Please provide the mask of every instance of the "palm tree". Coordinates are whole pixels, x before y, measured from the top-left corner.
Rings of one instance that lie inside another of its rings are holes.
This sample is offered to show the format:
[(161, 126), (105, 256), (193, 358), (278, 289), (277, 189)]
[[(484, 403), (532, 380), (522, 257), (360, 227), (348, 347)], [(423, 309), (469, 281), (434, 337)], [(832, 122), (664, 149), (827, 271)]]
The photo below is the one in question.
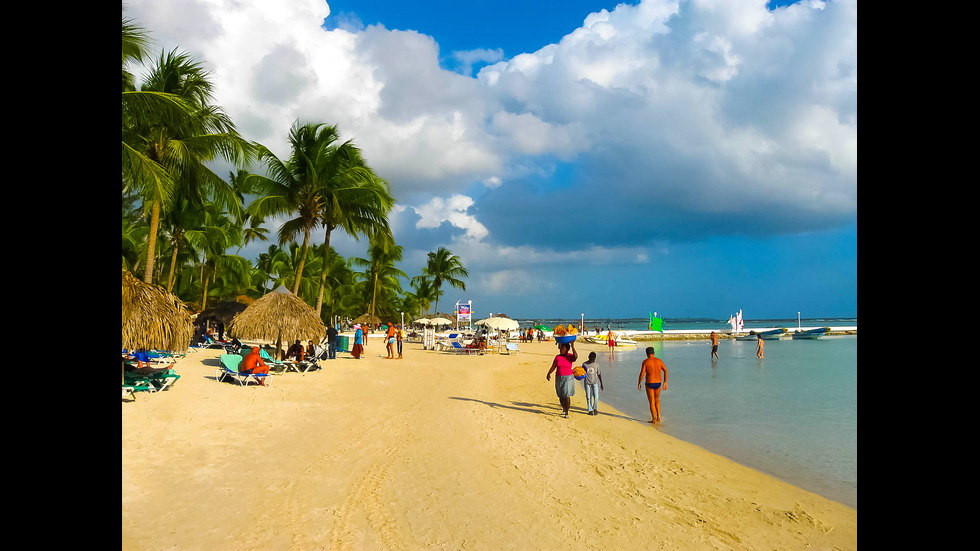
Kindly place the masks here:
[(218, 106), (211, 104), (213, 87), (208, 74), (199, 63), (175, 50), (162, 53), (139, 92), (123, 90), (123, 179), (141, 193), (145, 210), (149, 211), (150, 219), (144, 281), (152, 282), (155, 247), (161, 213), (171, 208), (176, 197), (183, 197), (199, 205), (209, 200), (236, 214), (240, 208), (232, 189), (206, 165), (209, 161), (222, 158), (237, 164), (247, 162), (251, 156), (251, 145), (239, 136), (234, 125)]
[(400, 292), (400, 286), (397, 277), (408, 277), (403, 271), (395, 267), (394, 263), (402, 260), (403, 248), (386, 239), (381, 239), (370, 245), (368, 251), (369, 259), (357, 258), (351, 258), (350, 262), (355, 265), (367, 268), (364, 274), (365, 279), (371, 294), (371, 299), (369, 313), (375, 315), (379, 284), (381, 284), (383, 294), (393, 288)]
[(429, 307), (436, 299), (435, 290), (430, 279), (424, 276), (419, 276), (412, 279), (410, 284), (415, 292), (407, 293), (408, 297), (413, 304), (417, 305), (417, 309), (411, 312), (413, 315), (427, 312)]
[(437, 251), (428, 253), (427, 265), (423, 270), (423, 275), (413, 278), (412, 284), (421, 283), (425, 278), (429, 279), (434, 290), (435, 302), (435, 311), (438, 311), (438, 301), (442, 294), (441, 288), (443, 283), (448, 283), (454, 287), (465, 290), (465, 284), (460, 278), (468, 277), (468, 272), (462, 264), (459, 258), (444, 247), (440, 247)]
[[(387, 216), (394, 204), (387, 182), (377, 176), (367, 165), (359, 149), (349, 140), (339, 145), (334, 145), (338, 135), (337, 126), (323, 126), (323, 133), (335, 137), (322, 164), (317, 167), (323, 202), (323, 207), (320, 218), (325, 231), (322, 254), (329, 255), (331, 234), (337, 228), (343, 229), (346, 234), (356, 239), (361, 235), (366, 235), (373, 239), (384, 239), (393, 242)], [(326, 272), (321, 274), (319, 295), (317, 299), (316, 312), (320, 314), (326, 282)], [(328, 257), (323, 257), (324, 266), (328, 263)]]
[(318, 170), (330, 153), (330, 145), (337, 139), (330, 127), (323, 128), (322, 124), (300, 124), (297, 120), (290, 130), (288, 140), (292, 150), (290, 158), (286, 161), (280, 160), (264, 146), (257, 146), (259, 160), (266, 165), (268, 176), (251, 174), (246, 179), (250, 186), (261, 195), (246, 209), (250, 216), (262, 218), (285, 214), (297, 215), (283, 224), (278, 233), (280, 246), (294, 240), (297, 235), (303, 234), (302, 249), (293, 290), (294, 295), (298, 293), (312, 230), (320, 225), (326, 199), (321, 191)]
[(122, 18), (122, 91), (135, 90), (133, 75), (126, 68), (127, 63), (133, 62), (142, 63), (147, 54), (151, 41), (145, 29), (134, 23), (132, 19)]

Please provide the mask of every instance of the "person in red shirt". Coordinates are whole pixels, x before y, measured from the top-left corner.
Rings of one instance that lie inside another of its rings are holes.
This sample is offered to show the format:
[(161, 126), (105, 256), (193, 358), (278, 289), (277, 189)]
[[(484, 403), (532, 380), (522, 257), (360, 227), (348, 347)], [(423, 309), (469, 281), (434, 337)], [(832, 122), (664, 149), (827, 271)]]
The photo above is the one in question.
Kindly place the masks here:
[[(249, 353), (243, 360), (238, 372), (259, 375), (269, 373), (269, 367), (260, 356), (260, 347), (254, 346)], [(265, 382), (263, 377), (257, 377), (259, 384), (265, 386)]]
[(568, 412), (570, 408), (571, 398), (575, 392), (575, 387), (573, 373), (573, 363), (577, 360), (578, 356), (575, 347), (575, 341), (568, 343), (559, 343), (559, 354), (555, 356), (552, 364), (546, 376), (546, 380), (551, 381), (551, 374), (557, 370), (555, 383), (556, 389), (556, 393), (559, 399), (561, 407), (563, 411), (561, 417), (568, 418)]

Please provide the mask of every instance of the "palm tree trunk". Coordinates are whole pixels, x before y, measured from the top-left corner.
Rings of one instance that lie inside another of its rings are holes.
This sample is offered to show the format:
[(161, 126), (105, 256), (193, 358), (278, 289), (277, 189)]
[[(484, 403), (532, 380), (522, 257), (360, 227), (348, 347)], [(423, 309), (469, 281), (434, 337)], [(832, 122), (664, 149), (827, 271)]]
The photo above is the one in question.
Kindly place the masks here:
[(152, 283), (155, 248), (156, 238), (159, 225), (160, 211), (159, 201), (153, 201), (151, 209), (151, 216), (147, 247), (146, 264), (144, 270), (144, 282), (149, 284)]
[(203, 292), (201, 310), (203, 312), (206, 307), (206, 303), (208, 288), (208, 282), (209, 278), (205, 277), (202, 280), (203, 288)]
[(298, 293), (301, 277), (305, 266), (305, 262), (309, 241), (310, 234), (309, 229), (304, 229), (304, 239), (300, 261), (297, 272), (293, 292), (294, 295), (299, 296)]
[(375, 314), (376, 292), (377, 290), (377, 280), (378, 274), (375, 270), (374, 277), (373, 294), (372, 298), (371, 311), (371, 315), (374, 316)]
[(177, 243), (174, 243), (173, 251), (168, 279), (167, 291), (172, 292), (174, 282), (175, 272), (175, 266), (177, 259), (178, 250)]
[(316, 309), (316, 313), (319, 318), (322, 310), (322, 306), (325, 287), (325, 283), (327, 276), (327, 265), (329, 257), (329, 251), (330, 235), (333, 228), (328, 226), (326, 232), (324, 243), (324, 249), (323, 260), (320, 279), (320, 283)]

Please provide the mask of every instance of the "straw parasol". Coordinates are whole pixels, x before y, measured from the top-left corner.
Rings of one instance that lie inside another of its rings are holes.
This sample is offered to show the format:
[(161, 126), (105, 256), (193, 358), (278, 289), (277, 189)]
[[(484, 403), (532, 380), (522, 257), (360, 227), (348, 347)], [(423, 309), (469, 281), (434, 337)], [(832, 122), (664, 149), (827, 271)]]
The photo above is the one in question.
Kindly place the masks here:
[(276, 340), (277, 355), (281, 347), (283, 336), (292, 339), (322, 341), (326, 334), (326, 328), (314, 309), (281, 285), (276, 289), (266, 294), (234, 317), (228, 327), (228, 332), (238, 338)]
[(143, 282), (126, 270), (122, 270), (122, 350), (149, 349), (173, 351), (184, 350), (189, 346), (193, 331), (193, 326), (189, 312), (180, 300), (160, 286)]
[(210, 306), (203, 311), (199, 313), (197, 318), (199, 321), (214, 320), (222, 323), (226, 326), (229, 325), (234, 316), (246, 309), (248, 305), (234, 300), (225, 300), (216, 305)]
[(353, 323), (358, 324), (369, 324), (376, 325), (381, 323), (381, 319), (377, 316), (366, 313), (353, 320)]

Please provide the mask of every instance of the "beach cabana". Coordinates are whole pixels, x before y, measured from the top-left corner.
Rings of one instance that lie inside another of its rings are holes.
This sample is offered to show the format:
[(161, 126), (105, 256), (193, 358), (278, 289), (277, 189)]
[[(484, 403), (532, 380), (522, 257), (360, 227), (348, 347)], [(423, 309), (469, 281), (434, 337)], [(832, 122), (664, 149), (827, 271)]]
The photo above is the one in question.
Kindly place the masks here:
[(353, 323), (358, 324), (367, 324), (376, 325), (380, 324), (382, 320), (377, 316), (366, 313), (353, 320)]
[(197, 319), (198, 323), (209, 321), (219, 322), (223, 324), (227, 327), (231, 322), (234, 316), (244, 311), (248, 305), (234, 300), (225, 300), (207, 308), (203, 311), (199, 313)]
[(145, 349), (150, 350), (183, 351), (189, 347), (193, 333), (193, 324), (190, 313), (180, 300), (160, 286), (143, 282), (127, 270), (122, 270), (122, 349), (131, 350)]
[(291, 342), (297, 339), (320, 342), (326, 337), (326, 328), (314, 309), (283, 286), (268, 293), (250, 305), (243, 311), (235, 316), (227, 327), (230, 334), (240, 339), (261, 339), (275, 342), (278, 357), (285, 336)]

